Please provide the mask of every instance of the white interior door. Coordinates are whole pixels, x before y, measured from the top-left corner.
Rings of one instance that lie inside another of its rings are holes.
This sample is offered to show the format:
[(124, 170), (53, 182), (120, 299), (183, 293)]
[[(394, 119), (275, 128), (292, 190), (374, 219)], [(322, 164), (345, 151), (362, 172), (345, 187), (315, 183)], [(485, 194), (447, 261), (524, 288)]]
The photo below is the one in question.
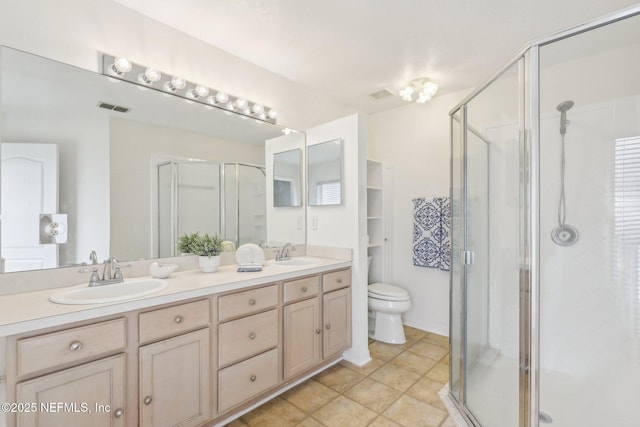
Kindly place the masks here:
[(1, 242), (0, 255), (4, 260), (4, 271), (8, 272), (57, 267), (58, 260), (58, 247), (54, 244), (41, 245), (39, 239), (40, 213), (57, 213), (58, 205), (58, 173), (57, 144), (1, 143), (1, 149), (1, 201)]

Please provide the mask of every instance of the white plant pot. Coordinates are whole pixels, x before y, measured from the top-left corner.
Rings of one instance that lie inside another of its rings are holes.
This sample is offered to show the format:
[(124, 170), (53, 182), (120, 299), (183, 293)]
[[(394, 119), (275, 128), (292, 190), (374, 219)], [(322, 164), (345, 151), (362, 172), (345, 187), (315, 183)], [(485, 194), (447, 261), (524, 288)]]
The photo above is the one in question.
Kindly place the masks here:
[(199, 256), (199, 265), (202, 272), (208, 273), (212, 272), (216, 272), (218, 267), (220, 264), (220, 255), (216, 256)]

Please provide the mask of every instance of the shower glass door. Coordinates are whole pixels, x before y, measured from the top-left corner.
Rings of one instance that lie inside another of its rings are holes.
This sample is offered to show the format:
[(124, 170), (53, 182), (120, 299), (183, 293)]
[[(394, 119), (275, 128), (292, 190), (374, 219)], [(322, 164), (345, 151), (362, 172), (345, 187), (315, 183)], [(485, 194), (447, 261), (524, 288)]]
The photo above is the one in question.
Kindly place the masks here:
[[(552, 422), (555, 427), (637, 427), (640, 422), (640, 227), (640, 16), (635, 16), (540, 46), (540, 398), (540, 421)], [(561, 224), (564, 216), (567, 224), (575, 227), (577, 238), (567, 242), (554, 239), (554, 234)], [(564, 215), (560, 201), (564, 186)]]
[[(462, 343), (459, 352), (452, 348), (451, 386), (453, 395), (462, 403), (468, 417), (479, 425), (490, 427), (513, 427), (519, 424), (518, 402), (519, 398), (519, 321), (520, 217), (519, 213), (521, 128), (522, 124), (522, 60), (518, 60), (468, 103), (463, 111), (462, 148), (456, 138), (456, 132), (452, 132), (452, 160), (463, 165), (452, 165), (452, 180), (454, 248), (461, 246), (459, 268), (454, 267), (452, 273), (452, 298), (462, 297), (464, 317), (458, 310), (452, 310), (452, 343)], [(455, 206), (462, 206), (462, 219), (456, 219)], [(456, 183), (460, 176), (461, 171), (465, 192)], [(459, 115), (454, 113), (452, 120), (454, 126)], [(458, 370), (457, 353), (462, 361)], [(462, 284), (455, 283), (459, 276)], [(456, 237), (464, 243), (456, 242)]]

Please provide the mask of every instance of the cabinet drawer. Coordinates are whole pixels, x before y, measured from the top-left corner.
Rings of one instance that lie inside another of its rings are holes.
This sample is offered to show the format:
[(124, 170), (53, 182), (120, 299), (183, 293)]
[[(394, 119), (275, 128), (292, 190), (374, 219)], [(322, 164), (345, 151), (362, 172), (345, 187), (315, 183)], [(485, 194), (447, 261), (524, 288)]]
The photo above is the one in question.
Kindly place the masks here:
[(290, 281), (283, 283), (283, 302), (286, 303), (317, 295), (320, 289), (320, 276), (314, 276), (296, 280)]
[(210, 325), (210, 300), (203, 300), (179, 305), (178, 305), (140, 314), (139, 317), (139, 338), (141, 343), (145, 343), (163, 338), (177, 335), (187, 331)]
[(17, 340), (17, 369), (20, 376), (82, 360), (94, 359), (113, 351), (124, 349), (126, 345), (126, 318), (78, 327), (34, 337)]
[(249, 399), (278, 384), (278, 350), (274, 349), (267, 352), (219, 371), (218, 395), (219, 401), (219, 412), (223, 412)]
[(276, 306), (278, 302), (278, 289), (277, 284), (257, 289), (231, 294), (218, 298), (219, 310), (219, 320), (222, 321), (236, 317), (250, 314)]
[(329, 273), (323, 274), (323, 292), (327, 292), (343, 288), (351, 285), (351, 269), (346, 269)]
[(277, 310), (272, 310), (267, 312), (254, 315), (225, 323), (219, 326), (219, 365), (223, 366), (256, 354), (277, 346), (278, 342), (278, 315)]

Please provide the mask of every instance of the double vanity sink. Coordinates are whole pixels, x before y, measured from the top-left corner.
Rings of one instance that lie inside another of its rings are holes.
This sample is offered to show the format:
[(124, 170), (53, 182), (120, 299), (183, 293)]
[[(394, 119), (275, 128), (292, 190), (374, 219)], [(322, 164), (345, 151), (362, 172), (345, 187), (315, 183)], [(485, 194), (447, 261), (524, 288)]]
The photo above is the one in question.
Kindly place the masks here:
[[(63, 402), (89, 402), (114, 408), (108, 412), (61, 414), (6, 414), (7, 426), (32, 425), (38, 427), (57, 425), (124, 425), (155, 426), (159, 420), (186, 427), (221, 425), (339, 361), (343, 351), (351, 346), (351, 260), (303, 256), (285, 260), (267, 261), (260, 272), (236, 272), (236, 265), (221, 266), (216, 273), (203, 273), (198, 270), (176, 271), (168, 280), (143, 277), (126, 279), (121, 283), (90, 287), (86, 284), (5, 296), (0, 301), (0, 337), (6, 336), (6, 381), (0, 381), (0, 397), (9, 402), (34, 402), (42, 399)], [(56, 390), (44, 398), (38, 393)]]
[[(91, 287), (84, 285), (62, 290), (54, 293), (49, 297), (49, 301), (59, 304), (77, 305), (86, 304), (99, 304), (126, 301), (151, 295), (164, 289), (168, 286), (167, 280), (151, 278), (137, 278), (133, 279), (126, 279), (122, 283), (104, 285)], [(325, 261), (321, 258), (303, 256), (280, 260), (271, 260), (266, 262), (265, 269), (272, 266), (293, 267), (310, 267), (323, 264)]]

